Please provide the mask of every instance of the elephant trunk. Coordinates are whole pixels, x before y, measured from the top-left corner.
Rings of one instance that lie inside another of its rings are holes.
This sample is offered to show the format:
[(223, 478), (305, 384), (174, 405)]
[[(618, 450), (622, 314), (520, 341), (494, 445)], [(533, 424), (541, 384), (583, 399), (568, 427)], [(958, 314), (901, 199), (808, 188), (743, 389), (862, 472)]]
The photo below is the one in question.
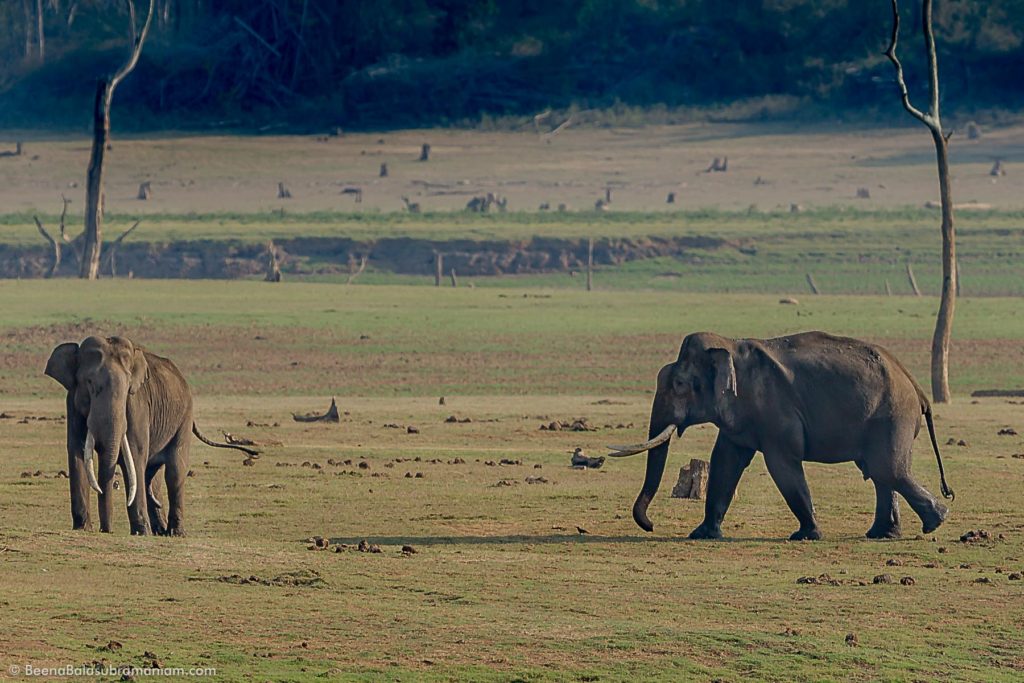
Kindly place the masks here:
[(653, 531), (653, 525), (647, 515), (648, 507), (659, 488), (667, 460), (672, 435), (677, 432), (681, 434), (684, 428), (675, 420), (662, 414), (656, 399), (650, 423), (649, 432), (650, 436), (645, 478), (642, 488), (634, 504), (632, 514), (637, 525), (648, 532)]
[(122, 416), (103, 421), (107, 423), (94, 430), (93, 424), (89, 424), (85, 447), (85, 463), (90, 486), (99, 493), (103, 494), (103, 489), (93, 470), (93, 454), (96, 449), (96, 439), (95, 434), (99, 434), (101, 439), (100, 478), (105, 485), (113, 478), (119, 456), (124, 458), (127, 492), (127, 505), (133, 504), (137, 491), (137, 478), (135, 466), (127, 436), (127, 418)]

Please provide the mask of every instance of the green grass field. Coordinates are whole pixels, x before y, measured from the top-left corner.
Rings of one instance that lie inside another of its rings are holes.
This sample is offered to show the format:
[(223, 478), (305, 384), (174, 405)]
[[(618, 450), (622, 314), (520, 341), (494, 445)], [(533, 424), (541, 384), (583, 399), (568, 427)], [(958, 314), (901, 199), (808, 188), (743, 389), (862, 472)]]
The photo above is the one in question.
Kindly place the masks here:
[[(628, 513), (643, 478), (643, 455), (582, 472), (566, 467), (572, 447), (599, 454), (606, 443), (632, 442), (644, 433), (655, 376), (688, 332), (709, 329), (736, 336), (768, 336), (815, 327), (883, 342), (924, 382), (936, 299), (904, 296), (801, 296), (800, 306), (778, 305), (778, 295), (540, 288), (525, 279), (510, 287), (443, 288), (258, 282), (0, 281), (0, 324), (6, 343), (0, 358), (0, 607), (3, 618), (0, 676), (11, 677), (9, 665), (124, 664), (217, 668), (217, 680), (520, 680), (1015, 681), (1024, 676), (1024, 582), (1009, 579), (1024, 568), (1022, 437), (997, 435), (1006, 426), (1024, 433), (1024, 404), (1005, 399), (968, 399), (973, 388), (1024, 386), (1024, 312), (1015, 298), (965, 297), (957, 308), (951, 376), (956, 402), (936, 409), (940, 442), (963, 439), (967, 446), (943, 445), (948, 478), (958, 494), (947, 524), (926, 538), (904, 505), (904, 541), (877, 542), (862, 538), (872, 519), (874, 493), (852, 464), (806, 468), (825, 541), (786, 543), (795, 522), (757, 457), (726, 520), (724, 542), (689, 542), (684, 537), (701, 519), (702, 503), (669, 498), (677, 466), (709, 453), (714, 427), (693, 428), (674, 445), (669, 471), (651, 510), (655, 534), (637, 530)], [(197, 421), (209, 436), (223, 430), (271, 444), (253, 468), (233, 454), (193, 445), (184, 539), (129, 537), (121, 510), (111, 536), (70, 531), (62, 422), (42, 419), (63, 415), (63, 390), (41, 372), (52, 346), (93, 333), (124, 334), (177, 361), (194, 387)], [(344, 415), (338, 425), (294, 423), (290, 413), (324, 409), (334, 394)], [(939, 488), (935, 462), (923, 437), (916, 443), (915, 474), (930, 490)], [(587, 416), (596, 432), (540, 432), (541, 423)], [(307, 537), (327, 536), (342, 552), (308, 550)], [(957, 539), (970, 528), (988, 530), (991, 540), (967, 545)], [(798, 578), (828, 573), (837, 585), (800, 585)], [(363, 539), (382, 548), (378, 555), (353, 548)], [(891, 574), (895, 585), (871, 583), (880, 574)]]

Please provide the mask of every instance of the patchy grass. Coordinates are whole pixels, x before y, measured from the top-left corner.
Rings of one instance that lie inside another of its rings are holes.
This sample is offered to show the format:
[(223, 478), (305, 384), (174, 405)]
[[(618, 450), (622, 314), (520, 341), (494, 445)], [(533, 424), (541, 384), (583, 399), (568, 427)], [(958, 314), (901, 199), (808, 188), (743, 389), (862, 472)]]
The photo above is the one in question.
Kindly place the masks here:
[[(934, 536), (917, 537), (917, 520), (904, 505), (905, 540), (878, 543), (861, 538), (871, 522), (875, 494), (853, 465), (808, 465), (808, 477), (826, 539), (816, 543), (784, 542), (796, 525), (758, 457), (746, 473), (719, 544), (684, 540), (703, 514), (701, 503), (668, 498), (676, 466), (710, 451), (714, 427), (693, 428), (673, 447), (672, 467), (651, 510), (655, 534), (639, 532), (628, 515), (644, 473), (642, 455), (587, 472), (568, 469), (568, 451), (577, 446), (597, 455), (605, 444), (632, 440), (644, 433), (654, 375), (687, 332), (705, 328), (751, 337), (817, 327), (886, 341), (923, 378), (934, 300), (905, 297), (817, 297), (790, 308), (767, 296), (634, 292), (467, 289), (205, 282), (0, 282), (6, 347), (0, 363), (0, 446), (0, 552), (5, 664), (143, 663), (148, 650), (165, 666), (216, 666), (219, 680), (681, 680), (1018, 680), (1024, 671), (1021, 604), (1024, 584), (1008, 576), (1024, 570), (1024, 527), (1020, 520), (1023, 438), (996, 434), (1008, 425), (1024, 433), (1024, 405), (997, 398), (937, 407), (939, 439), (964, 439), (969, 445), (943, 447), (949, 480), (958, 493), (949, 521)], [(62, 390), (40, 372), (52, 345), (93, 331), (125, 333), (178, 361), (195, 386), (199, 425), (284, 445), (268, 447), (254, 468), (234, 454), (193, 446), (184, 539), (129, 538), (123, 511), (116, 511), (114, 535), (71, 533), (68, 510), (62, 422), (20, 419), (62, 415)], [(952, 379), (959, 397), (973, 387), (1021, 385), (1023, 319), (1013, 299), (963, 299), (958, 312)], [(343, 419), (338, 425), (295, 424), (289, 414), (325, 408), (330, 393), (339, 393)], [(316, 534), (352, 547), (365, 539), (382, 553), (308, 551), (306, 539)], [(937, 489), (937, 471), (925, 439), (918, 439), (916, 475), (929, 489)], [(543, 422), (586, 416), (597, 432), (540, 432)], [(961, 544), (959, 534), (981, 527), (993, 535), (987, 543)], [(915, 585), (873, 585), (874, 575), (913, 576)], [(841, 585), (798, 585), (797, 578), (828, 573)], [(473, 421), (447, 424), (449, 414)]]

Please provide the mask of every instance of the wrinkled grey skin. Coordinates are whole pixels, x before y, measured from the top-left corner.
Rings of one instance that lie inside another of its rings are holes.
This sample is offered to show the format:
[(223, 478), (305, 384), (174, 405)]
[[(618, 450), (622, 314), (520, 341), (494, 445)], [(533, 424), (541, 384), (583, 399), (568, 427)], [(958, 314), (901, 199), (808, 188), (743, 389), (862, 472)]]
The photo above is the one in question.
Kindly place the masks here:
[[(803, 461), (829, 463), (853, 461), (876, 487), (875, 521), (867, 533), (868, 538), (895, 538), (901, 534), (897, 493), (902, 495), (921, 519), (925, 534), (937, 528), (947, 516), (947, 508), (911, 478), (911, 447), (925, 415), (941, 474), (942, 465), (935, 439), (930, 404), (922, 389), (898, 360), (882, 347), (853, 339), (832, 336), (822, 332), (810, 332), (766, 340), (725, 338), (709, 332), (686, 336), (676, 362), (661, 368), (648, 431), (652, 438), (674, 423), (680, 436), (688, 426), (712, 422), (720, 431), (712, 452), (704, 521), (689, 535), (696, 540), (721, 538), (721, 525), (742, 474), (757, 451), (763, 452), (767, 469), (801, 526), (790, 538), (796, 541), (821, 538), (803, 469)], [(633, 509), (634, 520), (643, 530), (654, 530), (646, 511), (661, 482), (669, 447), (668, 441), (649, 450), (645, 481)], [(942, 477), (942, 492), (948, 499), (954, 496)]]
[[(138, 484), (135, 500), (127, 509), (132, 533), (142, 535), (147, 533), (184, 535), (183, 498), (189, 458), (190, 431), (193, 427), (191, 393), (183, 376), (171, 361), (148, 352), (122, 337), (103, 338), (92, 336), (79, 343), (67, 343), (56, 346), (44, 371), (67, 389), (67, 443), (73, 529), (92, 529), (89, 507), (90, 491), (83, 455), (87, 429), (93, 434), (98, 455), (99, 507), (100, 531), (111, 532), (114, 466), (121, 465), (123, 479), (127, 481), (127, 467), (134, 467)], [(154, 477), (163, 465), (170, 512), (166, 520), (151, 487)], [(128, 462), (121, 444), (126, 434), (135, 462)]]

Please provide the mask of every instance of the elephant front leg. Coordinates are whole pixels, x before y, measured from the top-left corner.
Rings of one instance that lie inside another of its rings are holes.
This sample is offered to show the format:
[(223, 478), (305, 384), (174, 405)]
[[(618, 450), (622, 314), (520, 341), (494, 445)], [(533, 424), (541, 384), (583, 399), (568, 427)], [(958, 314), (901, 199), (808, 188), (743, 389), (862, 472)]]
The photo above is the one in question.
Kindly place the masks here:
[(690, 535), (690, 539), (717, 539), (722, 537), (721, 524), (730, 505), (743, 472), (749, 466), (755, 451), (732, 442), (720, 433), (712, 452), (710, 462), (710, 469), (704, 520)]
[(876, 492), (876, 506), (874, 522), (872, 526), (866, 533), (866, 537), (872, 539), (899, 538), (901, 534), (899, 506), (897, 496), (893, 489), (873, 481)]
[(80, 446), (78, 449), (68, 448), (68, 471), (73, 529), (91, 531), (93, 527), (89, 510), (91, 488), (88, 483), (82, 450)]
[[(126, 462), (127, 458), (126, 454), (122, 453), (121, 467), (123, 481), (128, 482), (128, 467), (134, 467), (136, 475), (136, 494), (134, 500), (126, 506), (132, 535), (147, 535), (148, 531), (146, 515), (147, 515), (147, 488), (144, 484), (144, 469), (137, 461), (141, 459), (137, 454), (132, 462)], [(125, 489), (126, 498), (129, 493), (127, 483)]]
[(813, 505), (803, 469), (801, 460), (793, 455), (765, 452), (765, 460), (770, 475), (800, 524), (800, 528), (790, 536), (790, 540), (817, 540), (822, 537), (814, 515)]
[(87, 429), (84, 417), (78, 413), (69, 394), (67, 401), (67, 436), (68, 472), (73, 529), (91, 531), (93, 527), (89, 509), (91, 491), (86, 473), (84, 457), (84, 447)]

